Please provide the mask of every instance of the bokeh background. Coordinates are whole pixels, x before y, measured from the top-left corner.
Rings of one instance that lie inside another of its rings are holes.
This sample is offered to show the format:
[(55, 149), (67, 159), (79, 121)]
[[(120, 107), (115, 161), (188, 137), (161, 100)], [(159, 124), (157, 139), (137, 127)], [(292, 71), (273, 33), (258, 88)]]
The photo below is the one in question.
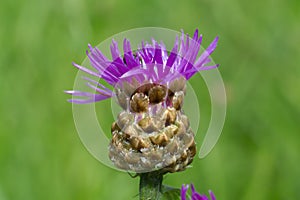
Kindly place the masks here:
[[(0, 5), (0, 177), (0, 200), (56, 200), (138, 199), (138, 179), (130, 178), (128, 174), (111, 169), (101, 164), (89, 154), (80, 141), (73, 122), (71, 104), (66, 102), (67, 96), (61, 91), (71, 89), (77, 70), (71, 66), (72, 60), (80, 64), (85, 57), (85, 52), (88, 43), (95, 45), (112, 35), (132, 28), (150, 26), (162, 27), (178, 30), (182, 28), (191, 35), (196, 27), (204, 36), (204, 48), (219, 34), (220, 40), (217, 50), (213, 55), (215, 62), (221, 64), (220, 68), (226, 87), (228, 99), (227, 117), (222, 136), (212, 152), (203, 160), (195, 159), (192, 167), (184, 172), (167, 175), (165, 183), (179, 188), (183, 183), (194, 183), (198, 191), (205, 193), (211, 188), (219, 200), (233, 200), (300, 199), (300, 102), (300, 46), (300, 2), (295, 0), (261, 0), (246, 1), (230, 0), (176, 1), (166, 0), (140, 1), (136, 0), (130, 1), (56, 0), (50, 1), (40, 0), (1, 0)], [(206, 109), (204, 105), (204, 116), (209, 116), (209, 102)], [(110, 118), (102, 123), (111, 124)], [(205, 130), (205, 118), (201, 130)]]

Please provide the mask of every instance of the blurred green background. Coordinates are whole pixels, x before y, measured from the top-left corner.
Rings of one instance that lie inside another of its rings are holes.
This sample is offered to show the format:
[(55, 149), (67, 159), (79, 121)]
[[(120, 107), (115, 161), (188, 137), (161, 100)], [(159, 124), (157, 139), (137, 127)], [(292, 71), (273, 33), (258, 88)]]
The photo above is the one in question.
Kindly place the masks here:
[[(57, 1), (35, 0), (17, 1), (1, 0), (0, 5), (0, 146), (0, 200), (24, 200), (57, 199), (61, 200), (126, 199), (137, 199), (138, 189), (138, 179), (131, 179), (128, 174), (116, 171), (101, 164), (89, 154), (80, 141), (73, 122), (71, 104), (66, 102), (67, 96), (61, 91), (72, 88), (77, 71), (71, 65), (72, 60), (80, 64), (85, 57), (85, 52), (88, 43), (96, 45), (113, 34), (136, 27), (155, 26), (178, 30), (182, 29), (191, 34), (197, 27), (204, 36), (204, 48), (217, 35), (221, 36), (217, 50), (213, 55), (215, 62), (221, 64), (220, 68), (226, 87), (228, 98), (228, 107), (226, 121), (222, 136), (211, 154), (203, 160), (195, 159), (192, 168), (180, 173), (168, 175), (164, 182), (178, 188), (184, 183), (194, 183), (198, 191), (205, 193), (211, 188), (219, 200), (233, 200), (300, 199), (300, 122), (300, 66), (300, 5), (299, 1), (267, 0), (242, 1), (234, 0), (173, 1), (169, 0), (137, 1), (99, 1), (67, 0)], [(110, 120), (104, 123), (110, 124)]]

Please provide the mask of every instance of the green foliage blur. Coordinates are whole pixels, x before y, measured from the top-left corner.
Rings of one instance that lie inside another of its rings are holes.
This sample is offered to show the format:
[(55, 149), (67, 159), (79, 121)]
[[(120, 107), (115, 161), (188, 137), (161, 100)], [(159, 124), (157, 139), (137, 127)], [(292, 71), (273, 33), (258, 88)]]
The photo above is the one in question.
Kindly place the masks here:
[[(209, 188), (213, 190), (218, 200), (233, 200), (300, 199), (300, 102), (300, 47), (300, 1), (266, 0), (241, 1), (235, 0), (197, 0), (184, 1), (158, 0), (146, 1), (134, 0), (130, 1), (56, 0), (51, 1), (41, 0), (1, 0), (0, 5), (0, 179), (0, 200), (63, 200), (138, 199), (138, 178), (134, 179), (127, 174), (104, 166), (91, 156), (82, 144), (77, 134), (72, 116), (72, 105), (65, 100), (69, 98), (62, 90), (72, 89), (77, 70), (71, 66), (72, 60), (80, 64), (84, 58), (88, 43), (95, 45), (116, 33), (138, 27), (152, 26), (169, 28), (175, 30), (183, 29), (191, 35), (196, 27), (204, 36), (204, 48), (208, 45), (216, 35), (220, 36), (218, 47), (213, 56), (215, 62), (221, 64), (219, 69), (224, 80), (227, 92), (228, 104), (227, 116), (223, 133), (213, 151), (203, 160), (196, 158), (193, 163), (193, 167), (184, 172), (166, 175), (164, 183), (180, 188), (183, 183), (194, 183), (198, 191), (207, 194)], [(110, 124), (112, 119), (108, 119), (102, 123)], [(204, 110), (209, 110), (209, 103)]]

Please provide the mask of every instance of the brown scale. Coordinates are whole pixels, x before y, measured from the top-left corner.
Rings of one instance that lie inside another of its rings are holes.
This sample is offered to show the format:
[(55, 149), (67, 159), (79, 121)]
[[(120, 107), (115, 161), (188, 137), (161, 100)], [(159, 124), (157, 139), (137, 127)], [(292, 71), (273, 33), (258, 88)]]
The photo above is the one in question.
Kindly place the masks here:
[(150, 142), (146, 139), (141, 138), (136, 136), (133, 136), (129, 138), (129, 141), (133, 149), (138, 150), (138, 151), (143, 148), (148, 148), (150, 146)]
[(169, 126), (170, 124), (174, 124), (177, 116), (176, 115), (176, 110), (173, 108), (168, 107), (166, 111), (163, 114), (163, 119), (165, 122), (165, 126)]
[(116, 89), (116, 95), (118, 102), (118, 103), (122, 108), (126, 110), (127, 108), (127, 98), (126, 94), (120, 91), (120, 89)]
[(160, 146), (165, 146), (170, 139), (164, 132), (157, 134), (154, 136), (150, 136), (150, 139), (153, 144)]
[(134, 117), (131, 113), (124, 111), (122, 112), (118, 115), (118, 119), (117, 124), (120, 128), (121, 130), (127, 125), (133, 123)]
[(148, 93), (149, 97), (150, 103), (154, 104), (159, 103), (163, 101), (166, 95), (166, 88), (162, 86), (158, 85), (159, 86), (155, 86), (150, 89)]
[(146, 112), (148, 109), (149, 104), (149, 100), (147, 96), (145, 94), (141, 93), (135, 93), (132, 97), (130, 103), (131, 110), (138, 113), (141, 112)]
[(118, 126), (117, 122), (113, 122), (112, 126), (111, 127), (111, 133), (113, 133), (115, 131), (121, 131), (120, 127)]
[(181, 77), (177, 79), (176, 79), (172, 82), (171, 82), (169, 86), (169, 90), (170, 90), (175, 93), (175, 92), (179, 91), (183, 91), (185, 94), (186, 86), (186, 82), (185, 78)]
[[(138, 101), (141, 99), (145, 96), (148, 97), (150, 105), (151, 104), (156, 104), (166, 100), (166, 102), (170, 102), (169, 105), (172, 101), (172, 97), (173, 99), (174, 94), (171, 90), (167, 90), (167, 88), (165, 86), (153, 83), (149, 83), (141, 86), (134, 91), (130, 98), (131, 100), (131, 105), (132, 103), (134, 107), (131, 107), (134, 112), (145, 112), (145, 111), (144, 107), (147, 105), (143, 104), (142, 106), (142, 101)], [(138, 108), (142, 108), (143, 109), (138, 109)], [(143, 93), (144, 95), (144, 96), (142, 95)], [(148, 103), (147, 107), (149, 105)], [(168, 95), (167, 93), (168, 91)]]
[(183, 91), (178, 91), (180, 92), (175, 92), (175, 93), (172, 99), (172, 103), (173, 107), (177, 110), (180, 110), (182, 107), (183, 103), (184, 95)]
[(150, 132), (156, 131), (158, 130), (157, 126), (153, 123), (153, 121), (150, 117), (146, 117), (142, 119), (138, 122), (138, 124), (143, 130), (144, 131), (147, 133), (152, 133)]

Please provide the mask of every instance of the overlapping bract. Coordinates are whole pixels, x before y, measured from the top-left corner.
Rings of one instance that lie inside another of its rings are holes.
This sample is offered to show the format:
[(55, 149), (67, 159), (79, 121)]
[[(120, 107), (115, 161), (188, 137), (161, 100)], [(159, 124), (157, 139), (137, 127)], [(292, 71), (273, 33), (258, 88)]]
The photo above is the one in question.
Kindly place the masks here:
[[(209, 57), (216, 48), (218, 38), (217, 36), (204, 52), (197, 58), (197, 56), (200, 50), (202, 39), (202, 35), (199, 35), (198, 30), (196, 30), (192, 38), (182, 32), (180, 39), (176, 37), (174, 45), (171, 51), (168, 52), (163, 42), (159, 43), (152, 38), (152, 44), (142, 42), (140, 47), (137, 50), (133, 51), (128, 39), (124, 39), (123, 46), (124, 55), (120, 54), (117, 42), (113, 40), (110, 47), (112, 58), (112, 62), (107, 58), (103, 54), (98, 48), (94, 48), (90, 45), (88, 45), (90, 51), (86, 52), (91, 64), (96, 71), (88, 69), (75, 63), (72, 63), (76, 68), (96, 77), (102, 79), (109, 84), (114, 87), (120, 82), (125, 81), (129, 82), (133, 78), (141, 84), (145, 82), (165, 84), (181, 76), (187, 80), (199, 71), (211, 69), (218, 67), (218, 65), (206, 66), (211, 61)], [(115, 93), (98, 82), (88, 78), (85, 78), (88, 86), (95, 90), (95, 93), (76, 91), (66, 91), (66, 93), (83, 98), (79, 99), (74, 98), (69, 100), (70, 102), (77, 103), (87, 103), (99, 101), (112, 97)]]

